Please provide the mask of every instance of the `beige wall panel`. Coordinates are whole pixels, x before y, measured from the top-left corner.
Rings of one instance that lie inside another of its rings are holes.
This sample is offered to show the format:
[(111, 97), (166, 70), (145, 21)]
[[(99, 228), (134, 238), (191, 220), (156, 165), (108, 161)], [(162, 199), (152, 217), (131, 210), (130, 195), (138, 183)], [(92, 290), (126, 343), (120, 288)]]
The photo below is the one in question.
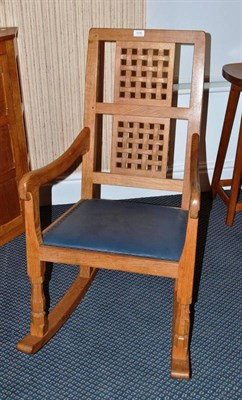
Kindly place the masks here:
[[(20, 71), (21, 71), (22, 90), (25, 108), (25, 116), (30, 157), (32, 168), (40, 167), (51, 161), (62, 153), (70, 144), (82, 127), (84, 82), (86, 51), (88, 32), (91, 27), (112, 27), (145, 28), (145, 0), (0, 0), (0, 27), (15, 26), (19, 27), (18, 42)], [(107, 81), (106, 90), (109, 94), (112, 89)], [(105, 159), (104, 167), (108, 165), (107, 156), (103, 155)]]

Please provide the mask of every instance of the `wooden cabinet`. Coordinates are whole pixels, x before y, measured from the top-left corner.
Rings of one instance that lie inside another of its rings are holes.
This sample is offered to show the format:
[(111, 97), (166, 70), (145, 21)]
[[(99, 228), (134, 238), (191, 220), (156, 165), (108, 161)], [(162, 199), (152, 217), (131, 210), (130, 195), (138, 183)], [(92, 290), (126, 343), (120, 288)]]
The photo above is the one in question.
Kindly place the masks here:
[(24, 228), (22, 212), (18, 194), (18, 184), (24, 173), (28, 171), (28, 165), (26, 141), (25, 137), (22, 106), (17, 65), (17, 49), (16, 42), (17, 28), (0, 28), (0, 245), (2, 245), (22, 232)]

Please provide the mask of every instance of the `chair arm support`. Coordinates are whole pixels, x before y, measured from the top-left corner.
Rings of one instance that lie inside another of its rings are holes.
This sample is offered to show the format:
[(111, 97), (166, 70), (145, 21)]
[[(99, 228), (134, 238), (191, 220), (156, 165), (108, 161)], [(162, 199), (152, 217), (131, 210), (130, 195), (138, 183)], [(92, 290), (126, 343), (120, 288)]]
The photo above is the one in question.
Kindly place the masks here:
[(191, 219), (192, 218), (198, 218), (198, 214), (200, 209), (200, 192), (199, 169), (199, 136), (196, 132), (192, 136), (191, 150), (190, 159), (190, 184), (191, 190), (190, 205), (189, 210)]
[(88, 152), (89, 148), (90, 136), (90, 128), (85, 127), (67, 150), (58, 158), (52, 162), (45, 166), (36, 170), (26, 173), (20, 181), (19, 186), (19, 195), (22, 200), (29, 200), (28, 192), (35, 193), (38, 191), (41, 186), (53, 180), (64, 173), (66, 171), (83, 155)]

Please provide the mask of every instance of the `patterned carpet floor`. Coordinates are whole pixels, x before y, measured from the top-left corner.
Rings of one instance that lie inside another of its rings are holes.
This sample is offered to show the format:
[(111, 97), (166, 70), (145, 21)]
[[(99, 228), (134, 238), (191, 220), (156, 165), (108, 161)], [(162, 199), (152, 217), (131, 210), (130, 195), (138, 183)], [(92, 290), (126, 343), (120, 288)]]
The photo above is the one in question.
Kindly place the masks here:
[[(170, 375), (170, 361), (173, 282), (168, 279), (110, 271), (100, 271), (84, 299), (64, 326), (56, 335), (39, 353), (31, 356), (23, 354), (15, 350), (15, 345), (28, 331), (30, 312), (29, 307), (30, 287), (26, 272), (25, 241), (24, 234), (0, 248), (1, 279), (0, 306), (1, 317), (0, 328), (0, 400), (66, 400), (70, 399), (77, 400), (183, 400), (222, 400), (242, 399), (242, 392), (240, 382), (240, 330), (242, 246), (242, 213), (237, 214), (233, 227), (225, 226), (225, 206), (218, 197), (212, 204), (207, 193), (202, 198), (202, 208), (200, 218), (195, 291), (194, 321), (191, 344), (192, 379), (188, 381), (171, 380)], [(49, 285), (51, 295), (50, 300), (51, 307), (57, 302), (78, 272), (78, 267), (54, 264)], [(179, 203), (179, 196), (152, 198), (152, 202), (166, 205), (171, 198), (174, 206)], [(52, 210), (53, 218), (57, 217), (63, 210), (65, 206), (55, 206)], [(48, 209), (43, 207), (43, 215), (47, 217)]]

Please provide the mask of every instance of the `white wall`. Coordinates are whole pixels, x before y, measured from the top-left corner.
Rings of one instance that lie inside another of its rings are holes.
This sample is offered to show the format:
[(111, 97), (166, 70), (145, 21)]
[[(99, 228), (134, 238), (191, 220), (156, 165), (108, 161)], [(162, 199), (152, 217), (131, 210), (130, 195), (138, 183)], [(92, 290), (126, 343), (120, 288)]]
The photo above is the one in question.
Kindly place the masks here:
[(221, 81), (221, 70), (223, 65), (230, 63), (242, 61), (242, 0), (147, 0), (146, 19), (146, 27), (152, 29), (190, 29), (203, 30), (210, 33), (212, 42), (211, 61), (211, 74), (210, 72), (211, 81)]
[[(188, 29), (203, 30), (210, 34), (211, 38), (211, 57), (209, 95), (208, 118), (207, 122), (206, 145), (207, 164), (210, 180), (212, 176), (215, 161), (229, 92), (229, 84), (223, 78), (221, 73), (223, 65), (242, 61), (242, 0), (147, 0), (147, 19), (146, 27), (152, 29)], [(237, 143), (242, 101), (240, 100), (233, 128), (231, 140), (226, 159), (225, 167), (223, 173), (223, 177), (229, 178), (232, 174), (234, 158)], [(180, 163), (179, 152), (177, 150), (175, 161), (175, 169)], [(184, 102), (187, 95), (184, 92)], [(203, 170), (206, 165), (201, 165)]]

